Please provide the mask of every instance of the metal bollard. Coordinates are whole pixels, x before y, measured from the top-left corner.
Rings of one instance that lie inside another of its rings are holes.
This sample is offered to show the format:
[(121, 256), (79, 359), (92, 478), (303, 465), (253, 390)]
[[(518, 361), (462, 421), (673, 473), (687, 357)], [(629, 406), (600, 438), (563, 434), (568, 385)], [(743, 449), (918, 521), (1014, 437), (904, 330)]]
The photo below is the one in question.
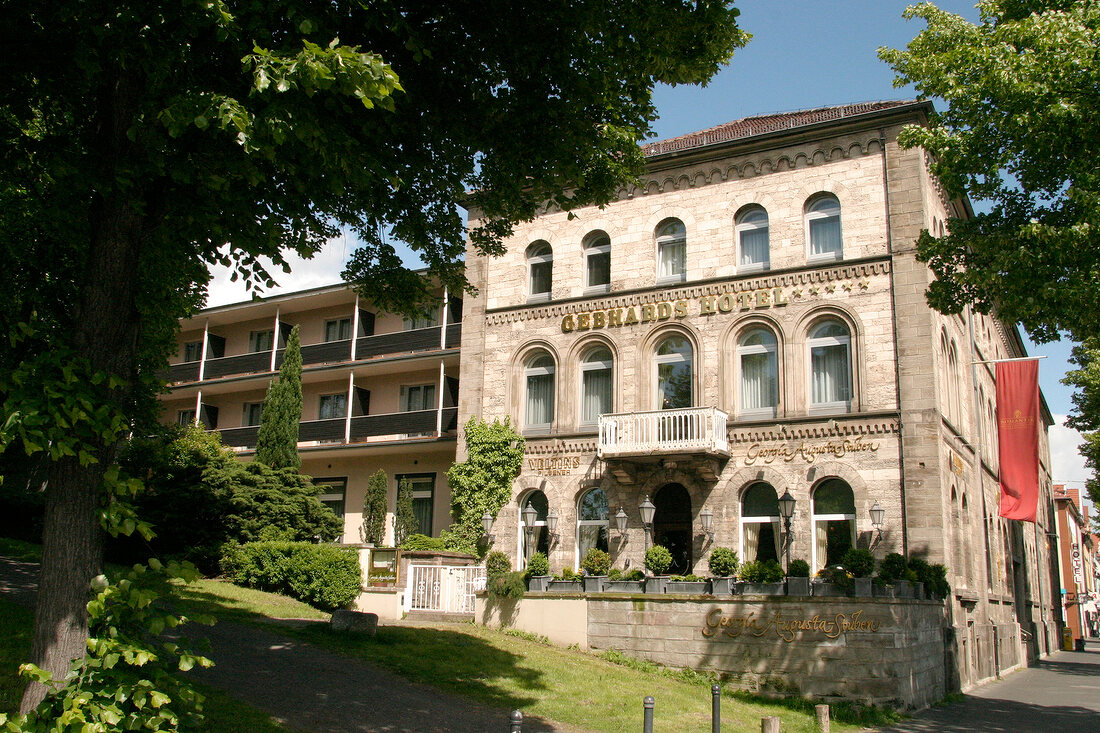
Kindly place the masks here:
[(510, 733), (522, 733), (522, 728), (523, 714), (518, 710), (513, 710), (510, 717), (511, 728), (510, 729)]
[(644, 712), (643, 725), (643, 733), (653, 733), (653, 721), (655, 701), (652, 696), (646, 696), (643, 701)]
[(816, 720), (817, 729), (818, 733), (830, 733), (831, 722), (830, 721), (830, 707), (826, 704), (820, 704), (815, 706)]
[(780, 733), (781, 729), (780, 724), (780, 718), (777, 716), (768, 716), (761, 719), (761, 733)]
[(714, 684), (711, 689), (712, 695), (712, 733), (721, 733), (721, 689), (720, 685)]

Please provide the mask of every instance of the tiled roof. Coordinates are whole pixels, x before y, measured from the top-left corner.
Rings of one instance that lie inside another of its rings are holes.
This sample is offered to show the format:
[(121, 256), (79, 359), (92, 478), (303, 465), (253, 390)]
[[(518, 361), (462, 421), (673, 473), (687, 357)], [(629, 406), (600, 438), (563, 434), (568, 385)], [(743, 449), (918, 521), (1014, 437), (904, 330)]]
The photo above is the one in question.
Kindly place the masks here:
[(788, 130), (809, 125), (912, 104), (912, 100), (894, 100), (862, 103), (749, 117), (685, 135), (651, 143), (642, 146), (645, 155), (650, 156), (702, 147), (782, 130)]

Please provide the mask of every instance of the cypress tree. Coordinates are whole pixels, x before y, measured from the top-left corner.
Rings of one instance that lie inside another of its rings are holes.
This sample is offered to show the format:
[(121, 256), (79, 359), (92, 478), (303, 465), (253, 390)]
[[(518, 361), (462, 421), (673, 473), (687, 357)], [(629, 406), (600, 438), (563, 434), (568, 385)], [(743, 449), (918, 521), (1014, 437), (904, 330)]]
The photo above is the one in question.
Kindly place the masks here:
[(299, 327), (295, 324), (288, 338), (279, 375), (270, 385), (264, 400), (257, 440), (256, 460), (273, 468), (300, 468), (301, 461), (297, 448), (302, 410), (302, 392), (301, 381), (302, 363), (299, 336)]
[(413, 507), (413, 494), (411, 482), (407, 479), (402, 479), (398, 486), (395, 529), (396, 536), (395, 544), (400, 546), (405, 539), (419, 530), (419, 523)]
[(380, 469), (370, 477), (364, 499), (362, 518), (362, 536), (363, 542), (379, 545), (383, 542), (387, 501), (387, 476), (384, 470)]

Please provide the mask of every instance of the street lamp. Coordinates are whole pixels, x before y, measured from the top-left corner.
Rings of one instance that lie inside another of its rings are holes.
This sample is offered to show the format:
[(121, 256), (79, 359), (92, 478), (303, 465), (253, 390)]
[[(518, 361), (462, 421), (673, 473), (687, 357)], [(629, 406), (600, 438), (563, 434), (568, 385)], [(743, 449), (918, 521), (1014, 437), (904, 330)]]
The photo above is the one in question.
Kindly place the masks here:
[(713, 540), (714, 532), (712, 531), (713, 519), (713, 511), (707, 506), (704, 507), (700, 513), (700, 519), (702, 527), (704, 533), (709, 539)]
[(778, 500), (780, 514), (784, 521), (784, 547), (786, 564), (784, 569), (789, 569), (790, 559), (790, 555), (791, 533), (790, 528), (796, 501), (787, 489), (784, 493)]
[(646, 537), (646, 545), (645, 549), (648, 550), (654, 515), (655, 507), (649, 499), (647, 495), (639, 506), (642, 522), (645, 529)]
[(555, 539), (558, 537), (556, 530), (559, 518), (555, 510), (550, 510), (547, 516), (546, 523), (547, 529), (550, 537)]
[(533, 543), (535, 527), (535, 523), (537, 519), (537, 511), (529, 500), (527, 505), (522, 511), (527, 546), (525, 556), (530, 558)]
[(615, 516), (616, 529), (620, 535), (624, 535), (627, 527), (628, 516), (620, 505), (620, 508)]
[(876, 546), (881, 539), (882, 529), (884, 523), (885, 509), (876, 501), (869, 511), (870, 516), (873, 527), (876, 532), (876, 536), (871, 546), (872, 550)]
[(493, 516), (486, 510), (481, 519), (483, 534), (487, 537), (489, 546), (491, 546), (494, 542), (494, 535), (490, 534), (494, 520)]

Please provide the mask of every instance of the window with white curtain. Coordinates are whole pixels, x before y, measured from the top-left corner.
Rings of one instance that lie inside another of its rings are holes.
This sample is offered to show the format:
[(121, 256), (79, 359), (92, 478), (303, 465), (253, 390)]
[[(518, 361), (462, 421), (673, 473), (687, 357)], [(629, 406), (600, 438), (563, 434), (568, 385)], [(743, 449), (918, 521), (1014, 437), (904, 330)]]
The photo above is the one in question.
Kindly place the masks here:
[(544, 241), (538, 241), (527, 247), (526, 258), (528, 269), (528, 300), (550, 300), (552, 284), (553, 253), (550, 244)]
[(693, 406), (693, 350), (690, 342), (684, 336), (673, 336), (664, 340), (658, 347), (655, 359), (657, 370), (657, 403), (660, 409), (670, 409), (687, 408)]
[(586, 425), (594, 425), (598, 423), (600, 415), (612, 412), (613, 398), (612, 390), (613, 376), (613, 356), (608, 348), (601, 346), (592, 349), (585, 355), (581, 363), (581, 424)]
[(656, 231), (656, 236), (658, 263), (658, 271), (657, 276), (658, 282), (678, 282), (686, 280), (686, 230), (684, 225), (679, 219), (667, 219), (659, 225)]
[(743, 494), (741, 505), (741, 558), (743, 562), (773, 560), (778, 561), (781, 554), (782, 537), (780, 527), (780, 515), (776, 490), (769, 483), (759, 482), (751, 485)]
[(851, 344), (850, 333), (846, 325), (837, 320), (827, 320), (817, 325), (810, 331), (808, 342), (811, 369), (810, 376), (811, 410), (822, 411), (848, 411), (851, 403)]
[(822, 482), (813, 493), (812, 502), (812, 523), (814, 535), (813, 550), (813, 564), (815, 572), (823, 567), (838, 564), (845, 553), (855, 545), (855, 511), (854, 496), (851, 488), (844, 480), (832, 478)]
[(611, 275), (611, 243), (609, 238), (604, 232), (594, 232), (587, 237), (584, 245), (585, 267), (585, 284), (587, 292), (605, 292), (610, 289)]
[(748, 272), (768, 269), (770, 264), (769, 223), (767, 212), (761, 207), (755, 206), (745, 210), (736, 218), (736, 231), (738, 247), (738, 256), (737, 263), (739, 272)]
[(595, 548), (608, 552), (609, 505), (604, 489), (596, 488), (583, 494), (578, 507), (576, 568), (589, 550)]
[(524, 370), (525, 384), (525, 404), (524, 421), (525, 429), (529, 431), (549, 431), (553, 421), (555, 388), (555, 364), (553, 359), (547, 352), (538, 352), (528, 359)]
[(771, 331), (765, 328), (757, 328), (749, 331), (740, 338), (737, 349), (740, 373), (740, 416), (745, 417), (775, 417), (778, 401), (778, 374), (777, 339)]
[(841, 223), (841, 207), (836, 197), (830, 194), (815, 197), (809, 202), (805, 211), (806, 226), (809, 243), (809, 259), (814, 260), (842, 259), (843, 249)]

